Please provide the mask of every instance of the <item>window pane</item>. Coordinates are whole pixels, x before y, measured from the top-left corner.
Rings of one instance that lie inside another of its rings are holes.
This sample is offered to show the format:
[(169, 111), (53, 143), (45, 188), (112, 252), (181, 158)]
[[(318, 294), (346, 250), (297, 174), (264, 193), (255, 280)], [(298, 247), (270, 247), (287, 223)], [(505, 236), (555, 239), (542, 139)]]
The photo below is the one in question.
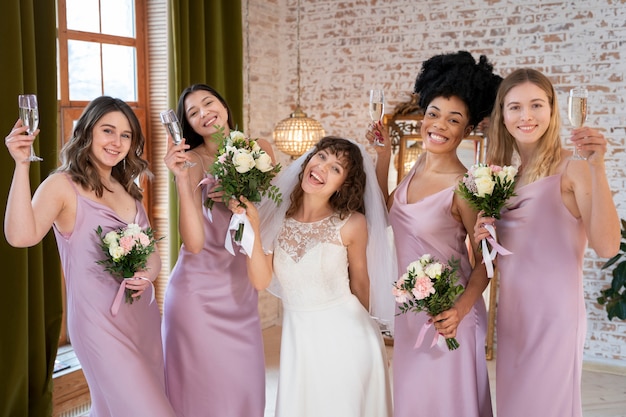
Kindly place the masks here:
[(109, 0), (101, 2), (102, 24), (102, 33), (107, 34), (132, 38), (135, 38), (135, 19), (134, 0)]
[(99, 17), (98, 0), (66, 0), (66, 10), (67, 26), (69, 30), (75, 30), (98, 33), (100, 32)]
[(70, 100), (91, 100), (96, 97), (102, 95), (102, 84), (100, 54), (100, 44), (91, 42), (68, 40), (68, 60)]
[(137, 101), (136, 56), (135, 48), (126, 46), (103, 44), (102, 49), (104, 88), (104, 94), (119, 98), (128, 101)]

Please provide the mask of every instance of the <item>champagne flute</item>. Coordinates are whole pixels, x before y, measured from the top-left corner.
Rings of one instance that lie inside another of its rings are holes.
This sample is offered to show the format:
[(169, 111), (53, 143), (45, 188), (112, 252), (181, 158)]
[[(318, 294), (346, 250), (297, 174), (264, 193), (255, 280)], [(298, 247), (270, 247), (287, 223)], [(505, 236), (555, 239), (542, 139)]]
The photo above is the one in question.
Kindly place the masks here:
[[(369, 114), (371, 119), (374, 123), (380, 121), (382, 117), (384, 108), (384, 95), (383, 90), (372, 89), (370, 90), (369, 107)], [(384, 146), (384, 144), (375, 136), (373, 143), (376, 146)]]
[[(30, 94), (26, 95), (18, 95), (19, 115), (23, 125), (27, 127), (27, 133), (32, 136), (38, 127), (39, 119), (37, 100), (36, 95)], [(44, 160), (35, 154), (34, 145), (32, 142), (31, 145), (30, 156), (25, 161), (37, 162)]]
[[(174, 144), (179, 145), (182, 141), (182, 129), (176, 114), (174, 110), (169, 109), (160, 113), (161, 122), (164, 124), (167, 130), (171, 136)], [(187, 160), (183, 165), (184, 168), (188, 168), (197, 165)]]
[[(588, 90), (583, 87), (578, 87), (570, 90), (568, 100), (568, 117), (571, 124), (574, 128), (582, 127), (587, 117), (587, 106)], [(575, 160), (586, 160), (586, 158), (578, 153), (578, 149), (575, 145), (574, 152), (570, 159)]]

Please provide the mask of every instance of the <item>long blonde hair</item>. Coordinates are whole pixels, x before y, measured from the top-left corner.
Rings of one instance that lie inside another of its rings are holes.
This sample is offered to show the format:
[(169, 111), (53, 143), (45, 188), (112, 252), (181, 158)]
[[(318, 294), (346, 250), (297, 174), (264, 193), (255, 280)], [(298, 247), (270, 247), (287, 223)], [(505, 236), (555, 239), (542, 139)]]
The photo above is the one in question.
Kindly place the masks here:
[(551, 111), (549, 127), (539, 141), (537, 149), (532, 157), (523, 168), (524, 175), (529, 183), (556, 173), (561, 160), (560, 116), (557, 97), (553, 86), (549, 79), (539, 71), (532, 69), (518, 69), (506, 77), (500, 84), (491, 116), (488, 136), (487, 153), (487, 159), (488, 163), (499, 165), (511, 165), (514, 153), (520, 153), (515, 140), (504, 124), (503, 109), (505, 97), (511, 89), (521, 84), (529, 82), (541, 88), (547, 95)]

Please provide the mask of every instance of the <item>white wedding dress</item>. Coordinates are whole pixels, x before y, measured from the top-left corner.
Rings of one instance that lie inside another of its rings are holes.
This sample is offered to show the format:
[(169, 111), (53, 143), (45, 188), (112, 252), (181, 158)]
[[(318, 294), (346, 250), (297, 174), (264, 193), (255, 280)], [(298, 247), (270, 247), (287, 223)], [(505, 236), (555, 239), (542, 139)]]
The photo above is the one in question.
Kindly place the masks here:
[(377, 325), (349, 288), (347, 250), (341, 241), (340, 230), (347, 220), (334, 216), (312, 223), (300, 223), (290, 218), (286, 219), (275, 244), (273, 266), (284, 308), (277, 407), (276, 417), (391, 417), (391, 392), (389, 383), (386, 351)]

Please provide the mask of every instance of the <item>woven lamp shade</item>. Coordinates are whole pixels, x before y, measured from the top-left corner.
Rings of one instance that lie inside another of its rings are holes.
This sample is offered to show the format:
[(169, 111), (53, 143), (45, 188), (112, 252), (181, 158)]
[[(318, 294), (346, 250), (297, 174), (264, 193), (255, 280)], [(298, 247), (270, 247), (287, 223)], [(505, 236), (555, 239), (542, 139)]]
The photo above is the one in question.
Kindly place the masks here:
[(325, 136), (325, 132), (321, 124), (314, 119), (308, 117), (298, 105), (293, 113), (287, 118), (277, 123), (275, 127), (273, 135), (275, 144), (279, 150), (295, 158), (299, 157), (316, 144), (321, 138)]

